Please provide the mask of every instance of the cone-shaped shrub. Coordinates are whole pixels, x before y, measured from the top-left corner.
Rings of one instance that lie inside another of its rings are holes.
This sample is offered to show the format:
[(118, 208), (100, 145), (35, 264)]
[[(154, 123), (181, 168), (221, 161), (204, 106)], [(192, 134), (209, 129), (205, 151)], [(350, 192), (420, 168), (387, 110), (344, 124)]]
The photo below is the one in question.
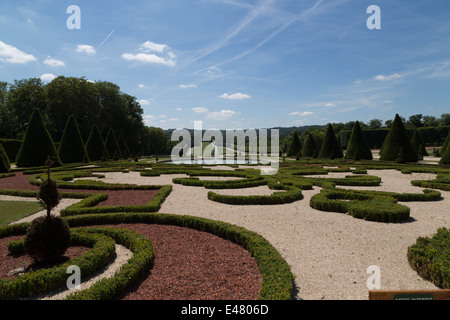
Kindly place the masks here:
[(287, 156), (296, 156), (296, 157), (300, 155), (302, 148), (301, 142), (296, 132), (294, 132), (289, 146), (287, 152)]
[(123, 136), (120, 136), (118, 141), (119, 145), (119, 147), (121, 151), (123, 158), (127, 158), (131, 156), (131, 154), (128, 148), (127, 144), (126, 144), (124, 139)]
[(345, 159), (352, 159), (359, 160), (361, 159), (372, 160), (372, 153), (364, 136), (361, 129), (360, 125), (358, 121), (356, 121), (353, 128), (352, 133), (350, 137), (345, 155)]
[(441, 157), (446, 151), (448, 147), (450, 144), (450, 130), (444, 142), (440, 151), (440, 152)]
[(103, 155), (107, 158), (109, 158), (109, 156), (104, 142), (100, 132), (97, 126), (95, 124), (91, 131), (85, 146), (88, 157), (91, 161), (99, 161), (101, 160)]
[(316, 148), (313, 136), (310, 132), (305, 140), (303, 146), (301, 154), (302, 154), (302, 157), (314, 157), (314, 156), (316, 152)]
[(51, 156), (53, 160), (53, 166), (57, 166), (61, 165), (61, 160), (60, 160), (54, 143), (43, 121), (40, 113), (38, 109), (35, 109), (31, 116), (30, 120), (28, 124), (24, 139), (17, 155), (15, 162), (18, 167), (30, 167), (43, 166), (48, 156)]
[(417, 130), (416, 129), (411, 140), (411, 145), (412, 143), (413, 149), (417, 151), (418, 156), (427, 156), (428, 154), (424, 146), (425, 145), (419, 131)]
[(1, 143), (0, 144), (0, 173), (4, 173), (9, 172), (10, 168), (10, 162), (6, 152), (3, 147)]
[[(392, 161), (396, 161), (400, 155), (402, 161), (409, 162), (417, 162), (418, 158), (416, 150), (414, 150), (400, 116), (397, 113), (392, 124), (389, 132), (384, 141), (382, 146), (380, 150), (380, 160)], [(400, 154), (400, 149), (403, 148), (401, 155)]]
[(74, 116), (72, 114), (68, 119), (65, 128), (60, 145), (58, 151), (60, 158), (63, 163), (68, 163), (83, 162), (86, 158), (86, 151), (84, 143), (76, 121)]
[(319, 158), (329, 158), (333, 159), (338, 158), (342, 158), (343, 156), (341, 148), (340, 148), (335, 134), (331, 124), (328, 124), (325, 135), (319, 154)]
[(116, 137), (112, 128), (110, 128), (108, 132), (105, 140), (105, 144), (110, 158), (114, 158), (117, 157), (122, 158), (122, 156), (119, 145), (117, 141)]
[(439, 163), (439, 164), (443, 165), (447, 165), (450, 164), (450, 147), (448, 147), (444, 150), (446, 151), (442, 154), (441, 152), (441, 159)]

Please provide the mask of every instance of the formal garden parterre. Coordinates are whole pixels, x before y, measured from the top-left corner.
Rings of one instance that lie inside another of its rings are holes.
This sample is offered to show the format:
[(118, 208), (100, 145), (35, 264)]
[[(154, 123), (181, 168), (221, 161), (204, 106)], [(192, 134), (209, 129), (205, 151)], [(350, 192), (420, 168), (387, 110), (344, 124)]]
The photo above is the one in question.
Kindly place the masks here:
[[(414, 222), (409, 203), (430, 203), (444, 201), (442, 192), (449, 191), (449, 171), (443, 156), (440, 167), (416, 164), (409, 147), (404, 148), (405, 133), (397, 119), (387, 140), (390, 144), (382, 148), (380, 161), (372, 161), (367, 154), (367, 144), (361, 142), (361, 132), (356, 125), (348, 149), (353, 152), (345, 157), (341, 153), (331, 126), (327, 126), (323, 145), (307, 158), (309, 144), (294, 141), (290, 153), (292, 157), (281, 161), (279, 171), (275, 175), (263, 176), (256, 167), (231, 165), (232, 170), (215, 170), (214, 166), (192, 165), (147, 162), (143, 159), (124, 159), (114, 132), (108, 131), (107, 143), (103, 142), (94, 128), (90, 136), (90, 143), (97, 137), (95, 151), (101, 150), (95, 161), (81, 139), (69, 139), (65, 134), (58, 150), (54, 145), (37, 111), (32, 116), (24, 141), (17, 155), (15, 168), (2, 159), (7, 172), (0, 175), (0, 194), (18, 197), (37, 197), (46, 179), (54, 181), (63, 198), (74, 198), (80, 200), (61, 210), (59, 215), (71, 228), (71, 246), (83, 246), (89, 248), (85, 252), (62, 263), (35, 270), (28, 270), (13, 279), (0, 279), (0, 297), (4, 299), (31, 298), (65, 286), (67, 265), (79, 265), (85, 277), (105, 266), (111, 258), (114, 244), (120, 244), (130, 249), (134, 256), (126, 262), (117, 273), (96, 283), (87, 289), (67, 295), (66, 299), (116, 299), (124, 296), (134, 286), (144, 282), (156, 260), (151, 238), (123, 227), (129, 225), (176, 226), (214, 235), (242, 248), (248, 252), (250, 261), (254, 261), (261, 279), (252, 286), (257, 292), (250, 296), (241, 296), (250, 299), (293, 299), (297, 278), (302, 272), (293, 271), (294, 266), (264, 236), (245, 227), (223, 221), (196, 216), (195, 210), (188, 215), (175, 212), (165, 213), (161, 210), (175, 187), (180, 186), (187, 188), (185, 192), (204, 188), (207, 192), (205, 201), (239, 208), (244, 216), (248, 207), (255, 206), (270, 210), (307, 203), (309, 207), (325, 215), (329, 212), (343, 214), (368, 224), (375, 223), (395, 227)], [(403, 256), (423, 278), (431, 280), (438, 288), (449, 288), (448, 231), (445, 224), (430, 241), (420, 239)], [(375, 172), (390, 169), (402, 174), (427, 173), (435, 175), (435, 179), (411, 180), (411, 184), (422, 188), (413, 193), (375, 190), (384, 181)], [(19, 222), (0, 227), (0, 237), (13, 239), (8, 244), (9, 256), (20, 256), (24, 251), (23, 238), (31, 222)], [(221, 190), (252, 190), (261, 187), (271, 189), (270, 195), (222, 195)], [(103, 182), (109, 173), (120, 174), (125, 182), (127, 175), (141, 178), (140, 184)], [(182, 175), (163, 185), (141, 182), (168, 175)], [(73, 136), (79, 136), (74, 119), (69, 119), (65, 129)], [(52, 156), (52, 167), (46, 167), (33, 159), (40, 159)], [(123, 194), (113, 205), (100, 205), (115, 196), (115, 192)], [(139, 192), (145, 195), (145, 202), (136, 204)], [(70, 156), (68, 150), (79, 149), (78, 158)], [(439, 246), (439, 256), (430, 245)], [(369, 188), (370, 190), (347, 189), (347, 187)], [(207, 299), (212, 292), (206, 292), (201, 298)], [(223, 177), (218, 181), (207, 177)], [(218, 263), (233, 265), (232, 261)], [(315, 191), (306, 198), (303, 194)], [(41, 135), (46, 139), (35, 139)], [(74, 147), (63, 147), (67, 143)], [(343, 174), (339, 178), (332, 174)], [(236, 263), (247, 263), (238, 259)], [(448, 215), (442, 218), (448, 222)], [(245, 286), (245, 282), (236, 285)]]

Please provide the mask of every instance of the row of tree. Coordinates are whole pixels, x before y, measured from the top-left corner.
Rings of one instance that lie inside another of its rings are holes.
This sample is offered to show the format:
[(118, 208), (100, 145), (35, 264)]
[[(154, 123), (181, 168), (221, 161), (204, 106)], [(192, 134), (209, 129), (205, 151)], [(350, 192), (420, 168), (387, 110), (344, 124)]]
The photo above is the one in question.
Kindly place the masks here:
[[(357, 121), (353, 125), (352, 132), (345, 154), (345, 156), (339, 143), (332, 125), (328, 124), (320, 144), (317, 144), (317, 139), (314, 139), (313, 133), (309, 133), (302, 142), (298, 134), (295, 131), (287, 149), (287, 156), (293, 156), (299, 159), (300, 157), (337, 158), (343, 158), (357, 160), (365, 159), (372, 160), (372, 153), (362, 132), (360, 123)], [(385, 139), (380, 150), (380, 160), (395, 161), (400, 163), (411, 162), (416, 162), (424, 156), (428, 155), (422, 138), (418, 130), (415, 131), (411, 140), (409, 137), (401, 117), (397, 114), (390, 127), (389, 133)], [(450, 131), (440, 151), (441, 157), (440, 164), (450, 164)]]

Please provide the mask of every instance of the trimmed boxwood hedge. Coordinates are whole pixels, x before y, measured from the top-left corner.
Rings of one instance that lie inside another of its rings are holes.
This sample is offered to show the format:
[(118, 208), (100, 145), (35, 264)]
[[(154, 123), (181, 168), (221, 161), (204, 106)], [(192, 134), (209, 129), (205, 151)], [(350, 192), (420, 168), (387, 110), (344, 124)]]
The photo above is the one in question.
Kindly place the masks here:
[(450, 230), (444, 227), (438, 229), (436, 234), (429, 238), (419, 237), (414, 245), (408, 247), (407, 256), (410, 265), (423, 278), (432, 282), (438, 287), (445, 289), (450, 289)]
[[(353, 217), (370, 221), (387, 222), (391, 222), (404, 221), (408, 219), (410, 214), (410, 208), (403, 205), (398, 204), (397, 200), (390, 196), (381, 194), (379, 195), (355, 191), (331, 189), (324, 189), (319, 193), (310, 198), (310, 206), (318, 210), (325, 211), (330, 211), (344, 213), (348, 213)], [(341, 201), (343, 200), (351, 200), (349, 201)]]
[[(172, 225), (190, 228), (197, 230), (211, 233), (215, 235), (231, 241), (245, 248), (255, 258), (263, 279), (262, 288), (260, 292), (259, 299), (264, 300), (288, 300), (292, 299), (293, 291), (293, 283), (294, 277), (289, 266), (279, 253), (265, 238), (258, 234), (241, 227), (223, 222), (202, 218), (190, 216), (158, 213), (113, 213), (109, 214), (104, 214), (73, 216), (65, 218), (71, 227), (106, 224), (133, 223), (142, 223)], [(133, 261), (125, 276), (121, 276), (119, 280), (116, 279), (117, 275), (109, 281), (105, 280), (100, 284), (92, 288), (87, 296), (79, 296), (73, 298), (94, 299), (101, 299), (110, 298), (109, 292), (117, 293), (124, 288), (123, 282), (127, 281), (129, 276), (135, 279), (134, 275), (135, 265), (138, 262)]]
[(247, 196), (227, 195), (219, 194), (212, 192), (208, 192), (208, 199), (213, 201), (227, 204), (238, 205), (271, 205), (289, 203), (300, 200), (303, 198), (302, 190), (298, 188), (293, 188), (289, 191), (281, 192), (275, 192), (271, 195), (253, 195)]
[[(14, 299), (28, 297), (47, 293), (65, 286), (68, 276), (66, 270), (71, 265), (77, 265), (80, 269), (82, 276), (89, 276), (109, 263), (115, 252), (115, 241), (109, 237), (99, 234), (87, 233), (83, 230), (77, 229), (71, 230), (71, 239), (72, 245), (79, 245), (93, 247), (80, 256), (52, 268), (41, 269), (29, 271), (21, 276), (11, 280), (4, 279), (0, 279), (0, 299)], [(11, 246), (10, 250), (17, 252), (23, 251), (23, 242), (14, 242)], [(13, 234), (18, 230), (11, 228)], [(3, 232), (3, 238), (7, 232)], [(21, 227), (28, 226), (26, 224)]]

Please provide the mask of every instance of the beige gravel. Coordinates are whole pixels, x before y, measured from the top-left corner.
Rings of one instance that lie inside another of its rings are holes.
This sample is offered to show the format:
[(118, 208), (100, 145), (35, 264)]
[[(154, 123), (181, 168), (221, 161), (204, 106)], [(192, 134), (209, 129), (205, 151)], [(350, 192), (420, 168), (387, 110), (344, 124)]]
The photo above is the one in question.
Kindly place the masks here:
[[(303, 191), (304, 199), (290, 204), (260, 206), (256, 205), (236, 206), (217, 203), (207, 199), (208, 189), (174, 184), (172, 192), (162, 205), (160, 212), (196, 216), (219, 220), (238, 225), (261, 234), (276, 248), (289, 264), (296, 278), (297, 296), (303, 299), (368, 299), (367, 281), (370, 275), (366, 269), (372, 265), (379, 266), (381, 271), (381, 290), (416, 290), (437, 289), (432, 283), (424, 280), (409, 266), (406, 256), (407, 248), (414, 243), (418, 237), (432, 236), (440, 226), (450, 227), (450, 192), (441, 191), (444, 200), (436, 202), (413, 202), (401, 203), (411, 208), (411, 220), (403, 223), (380, 223), (361, 220), (342, 213), (324, 212), (313, 209), (309, 205), (310, 198), (321, 190), (316, 187), (312, 190)], [(382, 184), (378, 187), (344, 187), (350, 189), (364, 189), (400, 192), (421, 192), (422, 188), (412, 186), (409, 181), (417, 179), (433, 179), (436, 175), (422, 174), (402, 174), (395, 170), (369, 170), (367, 174), (381, 176)], [(173, 177), (186, 177), (186, 175), (163, 175), (159, 177), (141, 177), (138, 172), (120, 173), (106, 173), (103, 181), (142, 184), (172, 184)], [(250, 195), (269, 194), (273, 192), (266, 185), (253, 188), (222, 190), (212, 190), (219, 193)], [(348, 175), (350, 173), (330, 173), (327, 177)]]

